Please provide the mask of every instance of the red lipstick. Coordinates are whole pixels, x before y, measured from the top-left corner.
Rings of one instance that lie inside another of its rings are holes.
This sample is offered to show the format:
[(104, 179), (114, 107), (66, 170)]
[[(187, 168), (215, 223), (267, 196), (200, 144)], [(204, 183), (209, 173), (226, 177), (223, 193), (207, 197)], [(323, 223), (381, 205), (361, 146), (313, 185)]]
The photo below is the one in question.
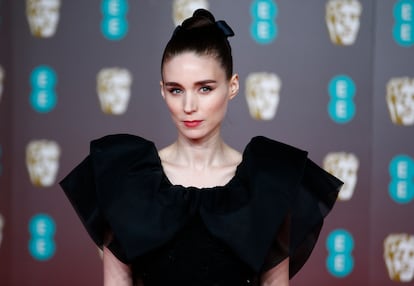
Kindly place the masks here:
[(201, 124), (202, 120), (193, 120), (189, 121), (183, 121), (184, 125), (189, 128), (193, 128), (197, 127)]

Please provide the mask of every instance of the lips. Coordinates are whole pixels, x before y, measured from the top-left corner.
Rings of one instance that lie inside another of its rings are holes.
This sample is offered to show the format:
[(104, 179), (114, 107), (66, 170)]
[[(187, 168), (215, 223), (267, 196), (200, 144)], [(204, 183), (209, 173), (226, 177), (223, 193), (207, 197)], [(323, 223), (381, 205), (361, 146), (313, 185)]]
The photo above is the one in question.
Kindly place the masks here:
[(186, 120), (188, 121), (183, 121), (184, 125), (189, 128), (193, 128), (197, 127), (201, 124), (202, 120)]

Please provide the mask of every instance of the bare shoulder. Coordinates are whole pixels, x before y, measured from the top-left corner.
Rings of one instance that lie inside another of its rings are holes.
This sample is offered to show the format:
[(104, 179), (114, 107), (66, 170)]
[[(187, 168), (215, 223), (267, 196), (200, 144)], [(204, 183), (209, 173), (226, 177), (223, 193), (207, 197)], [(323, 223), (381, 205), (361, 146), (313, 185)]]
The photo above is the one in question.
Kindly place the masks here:
[(174, 160), (173, 155), (176, 153), (174, 152), (175, 148), (174, 143), (159, 150), (158, 151), (158, 155), (162, 163), (162, 165), (169, 165), (173, 164)]
[(172, 145), (168, 145), (170, 146), (167, 146), (163, 148), (158, 150), (158, 154), (161, 159), (163, 160), (164, 158), (169, 156), (170, 153), (171, 155)]
[(239, 165), (242, 160), (242, 154), (237, 150), (230, 146), (226, 144), (225, 147), (225, 152), (227, 155), (229, 166), (230, 165), (236, 166)]

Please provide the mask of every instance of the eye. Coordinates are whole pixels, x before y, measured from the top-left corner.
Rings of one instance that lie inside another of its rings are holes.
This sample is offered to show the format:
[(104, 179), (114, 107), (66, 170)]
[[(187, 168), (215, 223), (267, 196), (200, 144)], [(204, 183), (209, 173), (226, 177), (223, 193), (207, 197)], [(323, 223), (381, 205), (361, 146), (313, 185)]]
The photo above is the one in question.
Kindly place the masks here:
[(171, 88), (167, 90), (170, 91), (168, 92), (174, 95), (177, 95), (182, 93), (182, 90), (178, 88)]
[(200, 92), (203, 93), (208, 93), (213, 90), (210, 86), (203, 86), (200, 88)]

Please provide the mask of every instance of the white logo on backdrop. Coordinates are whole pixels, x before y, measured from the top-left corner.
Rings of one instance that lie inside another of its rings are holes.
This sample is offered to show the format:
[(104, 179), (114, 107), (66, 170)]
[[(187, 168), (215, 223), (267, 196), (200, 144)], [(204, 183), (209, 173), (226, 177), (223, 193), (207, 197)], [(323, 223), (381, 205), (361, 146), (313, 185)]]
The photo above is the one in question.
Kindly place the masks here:
[(384, 257), (389, 276), (391, 280), (399, 282), (412, 282), (414, 275), (414, 235), (410, 235), (405, 233), (399, 234), (392, 234), (388, 235), (384, 241)]
[(403, 77), (401, 78), (394, 78), (390, 79), (387, 85), (387, 92), (386, 99), (391, 119), (394, 124), (406, 126), (414, 124), (414, 78)]
[(341, 179), (344, 183), (338, 195), (338, 199), (343, 201), (351, 199), (354, 193), (355, 188), (357, 181), (357, 176), (359, 165), (359, 161), (356, 155), (352, 153), (340, 152), (334, 153), (328, 153), (325, 157), (323, 161), (323, 168), (328, 172)]
[(56, 177), (59, 165), (59, 159), (61, 151), (59, 146), (56, 142), (47, 140), (33, 140), (27, 145), (26, 150), (26, 164), (28, 171), (30, 179), (33, 185), (39, 187), (48, 187), (54, 184)]
[(273, 119), (276, 113), (277, 109), (280, 99), (281, 81), (277, 75), (273, 73), (260, 72), (249, 74), (246, 79), (246, 98), (250, 114), (252, 118), (259, 120), (269, 120)]
[(126, 69), (118, 68), (107, 68), (100, 70), (97, 76), (97, 91), (101, 109), (104, 113), (112, 115), (120, 115), (124, 113), (127, 109), (130, 97), (131, 92), (132, 76), (130, 72)]
[(59, 22), (61, 1), (59, 0), (26, 0), (26, 14), (28, 21), (30, 30), (33, 36), (41, 38), (45, 38), (52, 37), (55, 33)]
[(345, 46), (354, 44), (358, 34), (360, 26), (360, 18), (362, 11), (362, 6), (358, 0), (329, 0), (326, 5), (326, 14), (325, 18), (330, 38), (332, 42), (337, 45), (343, 45)]

